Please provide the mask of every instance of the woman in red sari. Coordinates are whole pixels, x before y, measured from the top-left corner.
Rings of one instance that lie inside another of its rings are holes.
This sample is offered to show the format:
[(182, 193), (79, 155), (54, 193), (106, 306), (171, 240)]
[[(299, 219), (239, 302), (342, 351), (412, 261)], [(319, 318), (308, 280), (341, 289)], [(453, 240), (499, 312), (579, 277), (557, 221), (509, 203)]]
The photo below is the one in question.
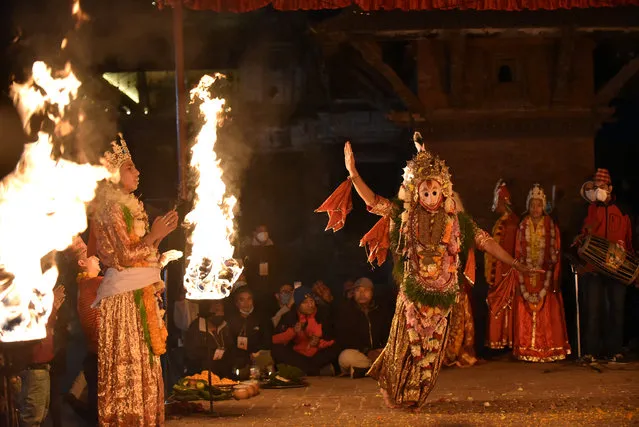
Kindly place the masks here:
[(564, 359), (570, 352), (566, 328), (563, 301), (560, 290), (560, 236), (559, 229), (552, 219), (544, 213), (546, 197), (542, 188), (536, 183), (529, 193), (527, 201), (528, 213), (520, 223), (516, 243), (516, 259), (530, 268), (544, 270), (544, 272), (527, 275), (519, 274), (514, 305), (514, 333), (513, 354), (517, 359), (534, 362), (547, 362)]

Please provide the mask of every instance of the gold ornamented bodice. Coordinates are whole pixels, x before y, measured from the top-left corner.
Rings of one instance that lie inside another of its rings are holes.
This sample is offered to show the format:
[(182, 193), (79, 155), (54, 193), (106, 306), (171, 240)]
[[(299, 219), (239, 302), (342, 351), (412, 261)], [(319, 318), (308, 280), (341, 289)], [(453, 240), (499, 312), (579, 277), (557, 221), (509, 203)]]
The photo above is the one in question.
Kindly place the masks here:
[(419, 247), (420, 256), (425, 263), (431, 264), (434, 258), (441, 256), (441, 242), (445, 228), (446, 222), (446, 214), (442, 209), (435, 212), (429, 212), (419, 206), (417, 222), (417, 238), (420, 248)]

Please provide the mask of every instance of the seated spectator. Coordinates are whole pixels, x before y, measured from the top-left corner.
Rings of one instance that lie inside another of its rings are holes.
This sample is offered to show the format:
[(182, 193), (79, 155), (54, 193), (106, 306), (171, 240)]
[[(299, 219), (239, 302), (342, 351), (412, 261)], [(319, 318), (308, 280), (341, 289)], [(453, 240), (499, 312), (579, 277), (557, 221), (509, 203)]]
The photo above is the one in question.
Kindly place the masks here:
[(352, 299), (353, 298), (354, 288), (354, 281), (349, 279), (349, 280), (345, 281), (343, 285), (343, 298), (348, 301)]
[(317, 280), (312, 287), (312, 291), (315, 300), (319, 309), (324, 308), (330, 309), (332, 306), (334, 298), (330, 289), (322, 280)]
[(353, 378), (359, 378), (364, 376), (374, 360), (379, 356), (388, 338), (391, 320), (391, 314), (377, 305), (373, 300), (374, 286), (371, 280), (367, 278), (359, 278), (354, 285), (354, 296), (341, 307), (338, 323), (339, 327), (337, 337), (340, 348), (344, 349), (339, 356), (339, 364), (343, 373), (347, 373)]
[(233, 340), (230, 329), (224, 317), (224, 303), (220, 300), (204, 301), (200, 303), (199, 315), (191, 324), (187, 332), (185, 343), (187, 369), (189, 374), (199, 373), (203, 370), (209, 370), (219, 376), (228, 378), (232, 375), (233, 353), (232, 355)]
[(274, 316), (271, 318), (274, 328), (276, 328), (281, 320), (283, 315), (289, 312), (294, 303), (293, 294), (293, 286), (289, 284), (283, 284), (279, 289), (277, 293), (275, 293), (275, 298), (278, 304), (278, 309)]
[(187, 333), (193, 321), (195, 321), (198, 316), (199, 307), (197, 302), (186, 299), (186, 291), (184, 287), (180, 286), (178, 296), (174, 304), (173, 320), (175, 325), (179, 330), (180, 334), (178, 338), (178, 347), (182, 347), (186, 338)]
[(321, 280), (317, 280), (312, 287), (312, 291), (316, 304), (318, 312), (318, 319), (323, 326), (325, 335), (333, 336), (333, 333), (335, 325), (334, 321), (338, 312), (338, 303), (334, 298), (331, 289)]
[(277, 333), (273, 337), (273, 357), (277, 362), (297, 367), (310, 376), (325, 375), (335, 375), (332, 363), (337, 357), (339, 352), (334, 340), (327, 338), (323, 330), (323, 325), (317, 317), (318, 310), (312, 290), (304, 285), (294, 290), (295, 310), (288, 313), (283, 317), (277, 329)]
[(270, 351), (272, 331), (273, 329), (271, 320), (255, 310), (252, 292), (247, 285), (233, 291), (232, 297), (237, 311), (226, 318), (228, 322), (233, 342), (233, 369), (239, 370), (240, 378), (246, 379), (249, 375), (249, 368), (253, 362), (264, 372), (272, 363)]

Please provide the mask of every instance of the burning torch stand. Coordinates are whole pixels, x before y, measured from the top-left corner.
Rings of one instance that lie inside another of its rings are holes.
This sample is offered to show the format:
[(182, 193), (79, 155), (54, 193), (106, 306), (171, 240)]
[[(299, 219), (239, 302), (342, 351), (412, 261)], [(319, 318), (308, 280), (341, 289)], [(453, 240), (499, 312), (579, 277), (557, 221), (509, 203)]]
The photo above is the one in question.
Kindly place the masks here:
[[(207, 354), (208, 368), (207, 372), (208, 376), (208, 382), (209, 388), (208, 386), (209, 400), (209, 415), (216, 415), (213, 409), (213, 399), (211, 391), (212, 377), (211, 371), (212, 365), (213, 354), (212, 352), (211, 341), (208, 336), (209, 332), (208, 331), (208, 326), (207, 324), (206, 332)], [(208, 318), (206, 321), (208, 322)]]

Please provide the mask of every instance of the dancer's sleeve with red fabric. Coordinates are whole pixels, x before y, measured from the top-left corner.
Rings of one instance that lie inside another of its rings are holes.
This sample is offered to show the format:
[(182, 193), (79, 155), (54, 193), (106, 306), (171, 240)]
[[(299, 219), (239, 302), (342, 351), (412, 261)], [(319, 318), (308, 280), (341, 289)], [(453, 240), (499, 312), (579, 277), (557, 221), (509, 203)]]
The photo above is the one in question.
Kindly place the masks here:
[(473, 220), (474, 236), (475, 245), (480, 251), (485, 251), (485, 246), (488, 241), (492, 239), (492, 236), (482, 229), (478, 227), (476, 223)]
[(388, 216), (392, 215), (393, 211), (395, 205), (388, 199), (378, 195), (375, 195), (375, 200), (372, 206), (367, 206), (367, 210), (372, 213), (381, 216)]
[(376, 261), (378, 266), (380, 266), (385, 262), (390, 245), (390, 217), (384, 215), (360, 241), (360, 247), (366, 247), (368, 251), (368, 262), (372, 264)]
[(352, 181), (347, 179), (329, 196), (315, 212), (326, 212), (329, 217), (329, 221), (325, 230), (333, 229), (334, 233), (339, 230), (345, 225), (346, 216), (352, 211)]

